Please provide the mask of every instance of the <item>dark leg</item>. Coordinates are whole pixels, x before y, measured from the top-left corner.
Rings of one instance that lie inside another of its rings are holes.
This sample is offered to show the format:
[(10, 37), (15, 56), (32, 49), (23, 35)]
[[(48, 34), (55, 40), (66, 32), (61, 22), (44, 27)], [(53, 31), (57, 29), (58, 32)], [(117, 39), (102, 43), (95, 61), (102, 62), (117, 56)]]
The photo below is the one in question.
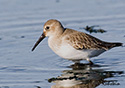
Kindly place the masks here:
[(76, 64), (80, 64), (80, 60), (71, 60)]
[(90, 66), (91, 65), (95, 64), (88, 58), (85, 60), (89, 61)]
[(73, 60), (74, 64), (70, 66), (73, 70), (80, 70), (85, 68), (85, 64), (80, 63), (80, 60)]
[(91, 61), (89, 61), (89, 64), (91, 65), (95, 64)]

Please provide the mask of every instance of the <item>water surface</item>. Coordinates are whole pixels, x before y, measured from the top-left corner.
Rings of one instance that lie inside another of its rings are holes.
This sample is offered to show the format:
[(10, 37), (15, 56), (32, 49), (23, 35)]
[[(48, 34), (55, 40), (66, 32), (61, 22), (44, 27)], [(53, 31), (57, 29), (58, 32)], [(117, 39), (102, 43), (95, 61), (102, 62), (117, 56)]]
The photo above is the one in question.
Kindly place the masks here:
[[(72, 68), (66, 67), (73, 64), (72, 62), (61, 58), (54, 53), (47, 45), (47, 38), (40, 44), (34, 52), (31, 52), (32, 47), (41, 34), (42, 32), (42, 28), (45, 22), (49, 19), (57, 19), (61, 21), (64, 27), (71, 28), (81, 31), (86, 32), (86, 31), (80, 28), (88, 25), (92, 26), (93, 25), (99, 25), (101, 28), (106, 30), (107, 32), (102, 34), (98, 33), (92, 33), (91, 35), (106, 41), (117, 42), (121, 42), (125, 43), (125, 5), (124, 6), (125, 1), (123, 0), (113, 1), (115, 0), (93, 0), (91, 1), (81, 0), (28, 0), (0, 0), (0, 57), (0, 87), (3, 88), (48, 88), (52, 87), (57, 84), (51, 82), (50, 84), (47, 79), (56, 78), (62, 74), (62, 71), (72, 71)], [(108, 51), (101, 55), (92, 59), (94, 63), (101, 65), (101, 67), (93, 68), (92, 66), (92, 70), (87, 70), (93, 72), (98, 71), (99, 68), (104, 70), (100, 72), (111, 71), (116, 72), (125, 71), (125, 47), (117, 47)], [(104, 80), (117, 80), (116, 84), (118, 83), (119, 85), (104, 85), (100, 82), (96, 88), (124, 88), (125, 84), (125, 75), (123, 74), (113, 75), (113, 77), (108, 77)], [(87, 63), (86, 61), (82, 61), (82, 63)], [(94, 75), (96, 75), (99, 77), (98, 73)], [(89, 77), (94, 77), (90, 75)], [(93, 88), (92, 86), (88, 88)], [(87, 71), (84, 68), (83, 70)]]

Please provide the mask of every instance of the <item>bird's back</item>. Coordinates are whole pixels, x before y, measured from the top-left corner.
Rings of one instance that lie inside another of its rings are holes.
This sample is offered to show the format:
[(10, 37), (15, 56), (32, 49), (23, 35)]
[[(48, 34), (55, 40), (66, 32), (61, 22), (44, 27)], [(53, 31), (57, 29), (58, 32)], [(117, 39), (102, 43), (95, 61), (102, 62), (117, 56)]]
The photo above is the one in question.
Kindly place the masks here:
[(122, 43), (112, 43), (103, 41), (88, 34), (74, 30), (70, 29), (66, 28), (68, 29), (65, 29), (64, 33), (62, 35), (64, 36), (65, 34), (65, 40), (76, 49), (101, 49), (108, 50), (114, 47), (122, 46)]

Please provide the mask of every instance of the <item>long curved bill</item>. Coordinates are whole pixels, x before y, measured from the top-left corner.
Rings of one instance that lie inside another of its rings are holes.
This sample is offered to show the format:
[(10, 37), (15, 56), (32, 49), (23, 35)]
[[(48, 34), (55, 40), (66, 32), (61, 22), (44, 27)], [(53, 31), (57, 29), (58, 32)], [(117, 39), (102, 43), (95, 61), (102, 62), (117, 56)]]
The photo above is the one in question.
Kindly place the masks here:
[(44, 33), (43, 33), (35, 44), (33, 48), (32, 47), (32, 51), (36, 48), (39, 43), (46, 37)]

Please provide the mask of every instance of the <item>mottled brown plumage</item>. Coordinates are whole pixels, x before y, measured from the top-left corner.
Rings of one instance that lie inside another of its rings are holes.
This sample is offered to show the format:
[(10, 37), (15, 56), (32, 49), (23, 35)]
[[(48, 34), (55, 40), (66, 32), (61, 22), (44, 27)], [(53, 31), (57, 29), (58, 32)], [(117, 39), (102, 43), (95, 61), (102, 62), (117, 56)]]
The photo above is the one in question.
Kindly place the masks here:
[(81, 32), (80, 32), (70, 29), (67, 28), (67, 30), (66, 28), (63, 34), (63, 35), (67, 35), (65, 38), (65, 39), (70, 45), (74, 47), (74, 48), (79, 50), (80, 48), (80, 50), (85, 49), (102, 49), (106, 50), (110, 49), (114, 47), (120, 46), (123, 44), (121, 43), (112, 43), (101, 41), (101, 40), (94, 37), (88, 34)]

